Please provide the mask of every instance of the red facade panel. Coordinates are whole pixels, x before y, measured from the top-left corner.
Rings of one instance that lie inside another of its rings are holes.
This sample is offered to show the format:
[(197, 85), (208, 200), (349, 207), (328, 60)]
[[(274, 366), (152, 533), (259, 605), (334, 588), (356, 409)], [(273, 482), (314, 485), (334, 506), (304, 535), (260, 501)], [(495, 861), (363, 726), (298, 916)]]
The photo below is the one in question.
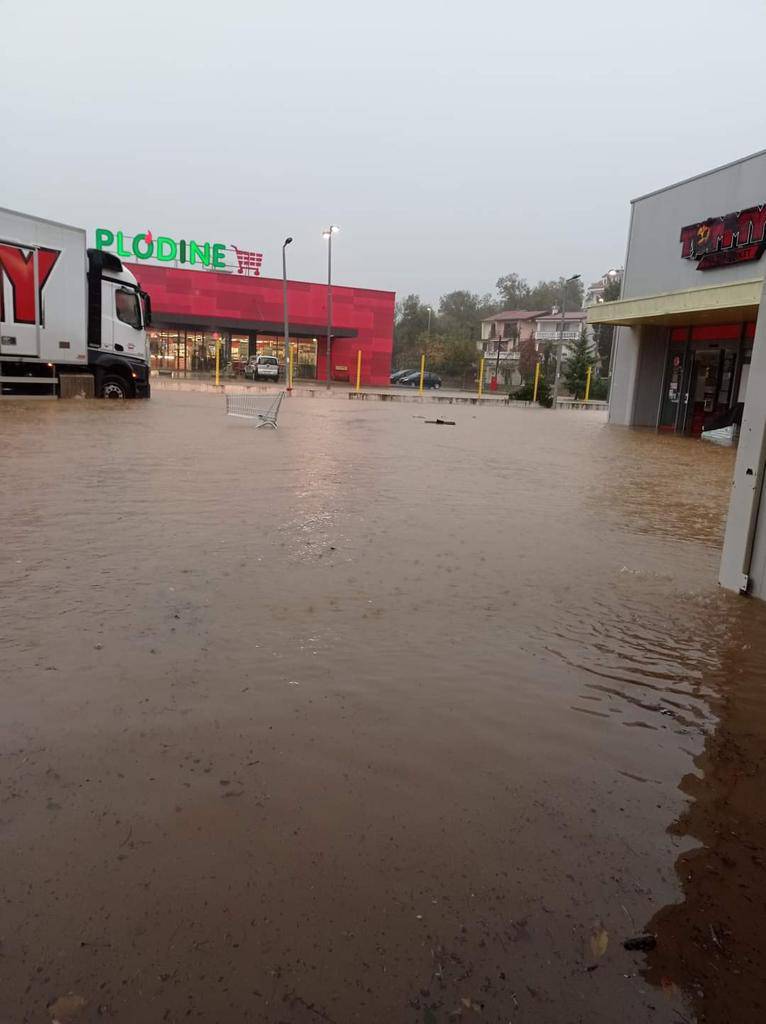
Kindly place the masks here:
[[(143, 264), (129, 264), (142, 288), (149, 293), (155, 318), (164, 322), (184, 324), (184, 317), (205, 318), (211, 325), (236, 328), (241, 321), (281, 324), (283, 317), (282, 280), (212, 273)], [(343, 371), (336, 372), (335, 367), (347, 367), (350, 378), (354, 378), (358, 350), (362, 351), (362, 385), (383, 386), (389, 383), (392, 353), (395, 293), (361, 288), (333, 286), (333, 327), (339, 330), (356, 331), (356, 337), (335, 337), (333, 344), (333, 376), (344, 376)], [(288, 281), (288, 308), (290, 325), (295, 331), (307, 326), (315, 329), (327, 322), (327, 285)], [(317, 374), (319, 380), (325, 380), (326, 340), (318, 331)]]

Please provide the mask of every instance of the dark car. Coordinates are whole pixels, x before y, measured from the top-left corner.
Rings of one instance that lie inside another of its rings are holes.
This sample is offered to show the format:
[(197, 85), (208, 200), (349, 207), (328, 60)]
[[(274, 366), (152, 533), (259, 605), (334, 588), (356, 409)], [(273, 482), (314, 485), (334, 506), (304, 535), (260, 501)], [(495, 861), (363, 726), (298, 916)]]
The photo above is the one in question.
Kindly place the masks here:
[[(423, 384), (424, 388), (433, 389), (439, 389), (442, 385), (442, 379), (435, 373), (426, 371), (423, 375)], [(397, 383), (402, 386), (413, 387), (419, 387), (420, 381), (420, 371), (414, 371), (398, 379)]]
[(416, 372), (410, 369), (401, 369), (403, 370), (398, 370), (392, 373), (390, 379), (390, 383), (394, 384), (398, 383), (402, 378)]

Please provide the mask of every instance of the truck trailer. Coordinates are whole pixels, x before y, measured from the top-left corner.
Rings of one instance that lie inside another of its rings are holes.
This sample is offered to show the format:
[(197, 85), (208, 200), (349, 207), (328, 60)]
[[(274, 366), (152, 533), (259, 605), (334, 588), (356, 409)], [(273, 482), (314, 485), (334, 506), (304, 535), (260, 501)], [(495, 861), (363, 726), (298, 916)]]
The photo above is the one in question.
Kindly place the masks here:
[(149, 296), (140, 289), (135, 277), (114, 254), (87, 248), (86, 230), (0, 208), (0, 397), (53, 398), (68, 392), (66, 375), (78, 375), (96, 397), (114, 399), (149, 398), (149, 351), (146, 330), (152, 317)]

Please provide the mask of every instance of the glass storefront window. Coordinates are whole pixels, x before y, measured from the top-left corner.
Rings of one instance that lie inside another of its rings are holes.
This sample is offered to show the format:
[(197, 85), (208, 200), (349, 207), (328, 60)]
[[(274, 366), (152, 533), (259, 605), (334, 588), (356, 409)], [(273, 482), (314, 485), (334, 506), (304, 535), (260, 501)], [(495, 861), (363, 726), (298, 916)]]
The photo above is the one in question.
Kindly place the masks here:
[[(290, 344), (293, 355), (293, 373), (295, 379), (316, 379), (317, 343), (315, 338), (308, 339), (291, 337)], [(258, 334), (256, 342), (256, 351), (258, 355), (265, 355), (274, 356), (279, 360), (280, 372), (284, 373), (284, 336)]]
[(181, 348), (183, 341), (183, 332), (173, 331), (150, 331), (149, 336), (151, 359), (151, 368), (163, 372), (172, 372), (179, 369), (179, 363), (185, 362), (185, 348)]
[(230, 343), (231, 347), (231, 361), (235, 369), (235, 373), (239, 373), (243, 372), (245, 363), (247, 362), (250, 352), (250, 341), (248, 335), (236, 334), (232, 334)]
[[(282, 335), (237, 333), (223, 329), (210, 331), (179, 327), (169, 329), (153, 328), (148, 331), (152, 369), (167, 374), (187, 375), (196, 374), (207, 376), (215, 372), (216, 345), (220, 345), (220, 373), (225, 376), (242, 376), (248, 359), (258, 355), (275, 356), (279, 361), (280, 373), (284, 375), (284, 340)], [(290, 342), (293, 355), (293, 371), (295, 379), (316, 379), (317, 367), (317, 338), (292, 338)]]

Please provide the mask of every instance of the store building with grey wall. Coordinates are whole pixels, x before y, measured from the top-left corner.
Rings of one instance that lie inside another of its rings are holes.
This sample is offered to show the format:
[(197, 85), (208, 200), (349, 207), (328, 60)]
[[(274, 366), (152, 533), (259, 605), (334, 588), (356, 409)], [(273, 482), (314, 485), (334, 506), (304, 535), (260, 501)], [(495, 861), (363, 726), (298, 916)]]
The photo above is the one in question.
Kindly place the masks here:
[(589, 308), (589, 322), (616, 324), (608, 421), (615, 426), (645, 427), (695, 438), (731, 435), (739, 445), (721, 568), (720, 582), (727, 588), (766, 597), (766, 502), (761, 503), (766, 450), (766, 314), (759, 318), (766, 266), (766, 150), (635, 199), (631, 204), (629, 235), (621, 298)]

